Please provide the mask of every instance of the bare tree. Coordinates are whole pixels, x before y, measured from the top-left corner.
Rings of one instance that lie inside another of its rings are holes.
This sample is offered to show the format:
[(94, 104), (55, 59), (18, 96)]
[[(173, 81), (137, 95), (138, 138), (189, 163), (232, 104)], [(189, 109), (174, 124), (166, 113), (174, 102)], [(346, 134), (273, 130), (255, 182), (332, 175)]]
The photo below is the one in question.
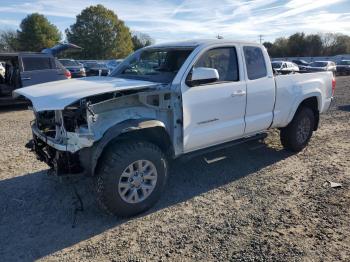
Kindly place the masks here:
[(18, 36), (16, 31), (12, 30), (5, 30), (7, 31), (2, 31), (0, 34), (0, 51), (5, 52), (10, 52), (17, 51), (18, 49)]

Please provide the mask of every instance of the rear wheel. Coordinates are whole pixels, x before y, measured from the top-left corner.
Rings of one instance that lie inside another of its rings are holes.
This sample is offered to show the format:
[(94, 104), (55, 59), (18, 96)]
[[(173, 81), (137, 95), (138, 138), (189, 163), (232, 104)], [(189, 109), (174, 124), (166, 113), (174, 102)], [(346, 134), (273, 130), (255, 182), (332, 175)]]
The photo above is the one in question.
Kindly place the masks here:
[(146, 142), (124, 142), (111, 146), (103, 156), (100, 163), (95, 180), (95, 186), (98, 203), (103, 210), (116, 215), (124, 217), (133, 216), (146, 210), (153, 206), (159, 198), (167, 180), (167, 162), (164, 155), (160, 149), (153, 144)]
[(305, 107), (301, 107), (296, 113), (291, 123), (286, 127), (281, 130), (280, 135), (282, 145), (288, 150), (295, 152), (298, 152), (305, 148), (309, 141), (312, 135), (315, 121), (315, 117), (313, 111), (309, 108)]

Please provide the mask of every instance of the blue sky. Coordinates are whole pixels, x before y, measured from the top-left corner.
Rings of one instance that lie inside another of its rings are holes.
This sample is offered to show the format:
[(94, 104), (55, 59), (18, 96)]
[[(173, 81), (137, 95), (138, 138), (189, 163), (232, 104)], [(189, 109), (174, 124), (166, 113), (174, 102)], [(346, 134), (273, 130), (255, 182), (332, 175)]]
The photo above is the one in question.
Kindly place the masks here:
[(24, 0), (1, 0), (0, 11), (0, 30), (7, 29), (17, 29), (21, 20), (27, 15), (34, 12), (42, 13), (63, 32), (70, 25), (75, 22), (76, 15), (89, 5), (102, 4), (115, 11), (120, 19), (124, 20), (131, 30), (146, 33), (155, 39), (157, 43), (169, 41), (198, 38), (213, 38), (219, 34), (228, 39), (233, 39), (257, 41), (259, 33), (264, 35), (264, 40), (273, 41), (276, 37), (287, 36), (298, 31), (309, 33), (319, 33), (332, 32), (350, 34), (350, 0), (216, 0), (107, 0), (103, 1), (83, 0), (34, 0), (30, 1)]

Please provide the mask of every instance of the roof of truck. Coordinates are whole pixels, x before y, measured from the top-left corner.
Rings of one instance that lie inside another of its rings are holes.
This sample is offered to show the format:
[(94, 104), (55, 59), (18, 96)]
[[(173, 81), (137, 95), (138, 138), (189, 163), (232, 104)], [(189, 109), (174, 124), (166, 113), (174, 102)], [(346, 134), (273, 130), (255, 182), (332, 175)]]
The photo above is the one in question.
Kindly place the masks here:
[(183, 41), (173, 42), (163, 43), (150, 46), (152, 48), (172, 47), (196, 47), (202, 45), (223, 44), (221, 43), (234, 44), (247, 44), (251, 45), (252, 44), (256, 45), (261, 46), (260, 44), (255, 42), (242, 41), (223, 39), (196, 39), (194, 40)]

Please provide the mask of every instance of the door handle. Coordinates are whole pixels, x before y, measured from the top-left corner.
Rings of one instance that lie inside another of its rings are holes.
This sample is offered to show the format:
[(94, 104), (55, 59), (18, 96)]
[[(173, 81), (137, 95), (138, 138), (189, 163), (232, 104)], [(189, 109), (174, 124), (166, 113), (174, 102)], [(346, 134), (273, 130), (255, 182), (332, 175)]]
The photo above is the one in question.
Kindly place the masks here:
[(246, 92), (243, 90), (238, 90), (234, 92), (231, 94), (231, 97), (244, 96), (246, 95)]
[(31, 77), (23, 77), (25, 78), (21, 78), (21, 80), (31, 80)]

